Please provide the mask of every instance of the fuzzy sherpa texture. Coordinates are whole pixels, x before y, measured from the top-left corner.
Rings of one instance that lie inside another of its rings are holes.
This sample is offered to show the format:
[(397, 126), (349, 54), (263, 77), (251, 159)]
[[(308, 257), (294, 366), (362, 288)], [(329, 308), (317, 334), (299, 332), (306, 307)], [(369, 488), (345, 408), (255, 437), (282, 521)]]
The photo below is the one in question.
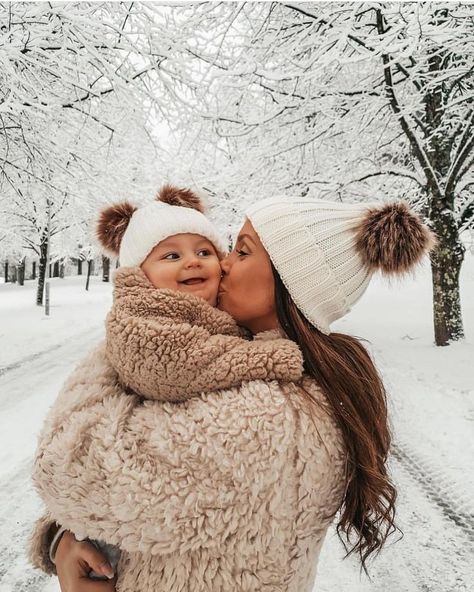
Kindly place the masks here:
[[(102, 347), (88, 356), (72, 374), (50, 411), (40, 437), (34, 464), (34, 483), (52, 518), (77, 534), (118, 545), (123, 552), (118, 566), (117, 592), (310, 592), (313, 588), (319, 551), (332, 516), (339, 506), (344, 493), (345, 451), (341, 434), (329, 412), (328, 402), (312, 380), (304, 378), (299, 384), (257, 381), (245, 382), (239, 387), (205, 394), (180, 403), (152, 401), (124, 393)], [(308, 409), (301, 393), (302, 387), (312, 394), (317, 404)], [(34, 534), (34, 549), (44, 544), (41, 527)]]
[(98, 239), (105, 251), (114, 256), (118, 256), (122, 239), (133, 214), (137, 208), (128, 202), (123, 202), (111, 206), (105, 209), (100, 213), (97, 224), (96, 233)]
[(269, 340), (248, 341), (238, 336), (240, 330), (230, 315), (211, 306), (204, 300), (193, 295), (175, 291), (155, 289), (138, 266), (118, 270), (114, 277), (114, 303), (106, 322), (106, 334), (107, 354), (123, 385), (149, 399), (176, 401), (183, 400), (200, 393), (239, 385), (245, 380), (270, 380), (297, 381), (303, 375), (303, 358), (298, 346), (293, 342), (282, 337)]
[(431, 231), (411, 209), (403, 202), (389, 203), (381, 207), (369, 209), (360, 222), (356, 230), (356, 248), (370, 271), (380, 271), (385, 274), (404, 274), (411, 270), (434, 246), (436, 242), (435, 236)]

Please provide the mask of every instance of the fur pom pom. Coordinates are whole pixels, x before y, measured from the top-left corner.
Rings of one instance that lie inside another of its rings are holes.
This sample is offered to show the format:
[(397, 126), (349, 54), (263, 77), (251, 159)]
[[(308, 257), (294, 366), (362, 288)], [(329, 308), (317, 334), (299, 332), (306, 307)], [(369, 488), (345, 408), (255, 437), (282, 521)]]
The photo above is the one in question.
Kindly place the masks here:
[(436, 242), (435, 236), (427, 226), (423, 224), (418, 216), (404, 202), (398, 202), (371, 209), (365, 214), (357, 230), (356, 241), (356, 248), (372, 272), (378, 270), (386, 274), (403, 274), (413, 268), (434, 246)]
[(158, 200), (173, 206), (188, 207), (203, 213), (205, 209), (199, 196), (189, 189), (182, 189), (170, 185), (166, 185), (161, 188), (156, 198)]
[(121, 241), (132, 216), (137, 208), (126, 201), (109, 207), (105, 209), (100, 213), (97, 225), (96, 232), (98, 239), (103, 247), (113, 255), (119, 255)]

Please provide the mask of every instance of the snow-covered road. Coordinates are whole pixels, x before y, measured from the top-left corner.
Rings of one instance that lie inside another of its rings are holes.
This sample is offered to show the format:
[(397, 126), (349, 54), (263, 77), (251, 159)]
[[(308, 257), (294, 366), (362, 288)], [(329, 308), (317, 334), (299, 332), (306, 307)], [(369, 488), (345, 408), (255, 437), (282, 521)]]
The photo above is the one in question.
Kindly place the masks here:
[[(446, 348), (433, 348), (431, 341), (431, 330), (428, 273), (391, 291), (382, 282), (376, 282), (350, 318), (341, 322), (339, 329), (369, 337), (374, 355), (385, 376), (390, 396), (394, 428), (394, 447), (391, 463), (394, 479), (399, 491), (398, 524), (405, 535), (397, 542), (397, 535), (369, 567), (371, 581), (360, 574), (357, 562), (351, 557), (342, 562), (343, 550), (333, 528), (329, 533), (321, 555), (317, 588), (318, 592), (468, 592), (474, 583), (473, 451), (474, 346), (474, 260), (471, 256), (466, 263), (463, 279), (467, 342)], [(69, 278), (52, 285), (56, 303), (51, 319), (45, 319), (32, 303), (34, 286), (0, 286), (0, 476), (0, 592), (59, 592), (58, 582), (32, 569), (27, 563), (24, 548), (33, 521), (40, 513), (40, 503), (31, 486), (29, 475), (36, 437), (46, 412), (65, 378), (74, 366), (102, 336), (102, 319), (110, 303), (110, 287), (95, 281), (90, 292), (85, 295), (79, 278)]]

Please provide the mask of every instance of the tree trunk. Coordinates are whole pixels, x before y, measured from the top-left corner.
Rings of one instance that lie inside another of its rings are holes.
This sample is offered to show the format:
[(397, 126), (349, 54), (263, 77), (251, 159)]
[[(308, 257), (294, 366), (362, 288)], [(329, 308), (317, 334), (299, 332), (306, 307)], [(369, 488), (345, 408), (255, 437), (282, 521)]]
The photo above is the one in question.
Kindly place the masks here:
[(445, 208), (433, 219), (432, 213), (432, 227), (438, 238), (438, 244), (431, 256), (432, 282), (433, 288), (434, 323), (435, 341), (437, 346), (445, 346), (454, 341), (462, 339), (464, 334), (461, 308), (459, 278), (461, 267), (464, 258), (465, 248), (459, 237), (456, 223), (452, 211)]
[(93, 260), (88, 260), (87, 263), (87, 272), (86, 286), (85, 288), (87, 292), (89, 288), (89, 287), (91, 272), (92, 272), (92, 268)]
[(64, 279), (65, 271), (65, 266), (64, 262), (61, 262), (59, 268), (59, 277), (62, 279)]
[(47, 256), (48, 240), (47, 235), (43, 235), (40, 246), (40, 254), (38, 276), (38, 283), (36, 301), (36, 305), (42, 306), (43, 304), (44, 287), (46, 274), (46, 262)]
[(32, 270), (31, 279), (34, 280), (36, 279), (36, 261), (33, 261), (32, 264)]
[(4, 281), (6, 284), (9, 280), (9, 265), (8, 261), (5, 261), (4, 266)]
[(55, 261), (53, 265), (53, 277), (59, 277), (60, 273), (59, 264), (60, 266), (59, 261)]
[(11, 275), (11, 283), (16, 283), (17, 281), (17, 267), (15, 264), (12, 268)]
[(77, 275), (82, 275), (82, 263), (83, 263), (82, 259), (78, 259), (77, 262)]
[(107, 256), (102, 256), (102, 271), (103, 269), (102, 280), (104, 282), (109, 282), (110, 280), (110, 260)]
[(18, 282), (20, 286), (24, 286), (25, 275), (25, 271), (26, 259), (24, 256), (20, 261), (19, 265), (18, 266)]

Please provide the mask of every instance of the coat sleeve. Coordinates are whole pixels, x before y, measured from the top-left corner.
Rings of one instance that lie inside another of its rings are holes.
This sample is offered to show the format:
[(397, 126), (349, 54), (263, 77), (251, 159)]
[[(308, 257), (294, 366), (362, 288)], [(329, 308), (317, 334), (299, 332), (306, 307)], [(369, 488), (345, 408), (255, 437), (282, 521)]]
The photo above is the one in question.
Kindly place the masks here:
[(279, 338), (266, 341), (248, 341), (237, 336), (213, 334), (201, 326), (164, 317), (146, 318), (120, 311), (114, 308), (107, 319), (107, 354), (122, 383), (146, 398), (171, 401), (184, 400), (197, 394), (240, 385), (242, 381), (265, 380), (297, 381), (301, 378), (303, 370), (303, 359), (297, 344), (287, 339)]
[[(67, 407), (63, 400), (60, 411), (54, 422), (57, 428), (42, 433), (34, 465), (34, 483), (54, 520), (79, 535), (106, 541), (127, 551), (164, 554), (221, 546), (227, 538), (247, 527), (255, 508), (272, 503), (280, 476), (288, 459), (288, 449), (292, 446), (293, 416), (277, 384), (256, 381), (238, 389), (209, 394), (178, 404), (142, 400), (134, 395), (91, 394), (88, 405)], [(76, 378), (77, 388), (81, 388), (89, 379), (85, 374)]]

